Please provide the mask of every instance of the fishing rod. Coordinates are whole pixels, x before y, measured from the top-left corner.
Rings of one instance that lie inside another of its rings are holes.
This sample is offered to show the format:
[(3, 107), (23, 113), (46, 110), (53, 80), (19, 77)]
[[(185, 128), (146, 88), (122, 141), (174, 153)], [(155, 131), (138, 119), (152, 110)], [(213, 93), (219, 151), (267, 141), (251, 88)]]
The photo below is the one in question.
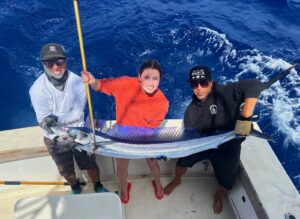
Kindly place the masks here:
[[(63, 182), (47, 181), (0, 181), (0, 185), (71, 185), (67, 182)], [(80, 182), (80, 185), (86, 185), (86, 182)]]
[[(81, 28), (79, 12), (78, 5), (78, 0), (73, 0), (75, 14), (76, 20), (77, 29), (81, 56), (82, 61), (83, 71), (87, 71), (86, 62), (84, 48), (82, 33)], [(90, 118), (92, 130), (93, 132), (93, 139), (96, 143), (95, 132), (94, 122), (93, 115), (92, 104), (90, 94), (89, 86), (88, 82), (85, 82), (85, 86), (87, 95), (88, 105)], [(94, 147), (96, 148), (96, 144), (94, 143)]]
[(284, 70), (283, 70), (270, 79), (268, 82), (264, 82), (265, 89), (268, 89), (271, 85), (280, 80), (281, 80), (287, 76), (293, 68), (294, 68), (298, 65), (300, 64), (300, 60), (297, 60), (293, 65), (288, 68)]

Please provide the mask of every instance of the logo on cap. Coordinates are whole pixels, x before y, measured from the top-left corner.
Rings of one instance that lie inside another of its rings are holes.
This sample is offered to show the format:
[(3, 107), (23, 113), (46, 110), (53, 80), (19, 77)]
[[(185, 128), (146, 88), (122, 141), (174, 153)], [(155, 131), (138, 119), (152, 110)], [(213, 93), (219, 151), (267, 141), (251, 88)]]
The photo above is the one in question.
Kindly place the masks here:
[(206, 79), (206, 77), (205, 73), (203, 69), (198, 69), (193, 71), (191, 76), (191, 80)]
[(56, 52), (56, 47), (54, 46), (49, 46), (49, 51), (54, 52)]

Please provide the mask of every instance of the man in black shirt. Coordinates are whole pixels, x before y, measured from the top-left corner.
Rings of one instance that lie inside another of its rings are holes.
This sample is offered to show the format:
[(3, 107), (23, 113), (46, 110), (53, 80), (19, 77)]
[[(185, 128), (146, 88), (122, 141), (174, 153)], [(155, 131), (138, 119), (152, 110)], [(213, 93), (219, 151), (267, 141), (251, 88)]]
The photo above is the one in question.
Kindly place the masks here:
[[(188, 83), (190, 82), (194, 94), (191, 102), (185, 111), (184, 120), (184, 126), (187, 128), (195, 128), (204, 134), (213, 134), (222, 131), (228, 131), (235, 130), (236, 134), (246, 136), (250, 134), (251, 128), (251, 119), (258, 97), (265, 87), (261, 82), (255, 79), (251, 80), (245, 80), (225, 85), (221, 85), (212, 81), (212, 75), (210, 70), (204, 66), (196, 66), (190, 70)], [(188, 167), (192, 167), (196, 163), (205, 159), (210, 159), (214, 170), (217, 181), (220, 185), (214, 196), (214, 203), (213, 208), (215, 213), (219, 214), (223, 210), (222, 198), (227, 191), (231, 189), (234, 183), (239, 167), (241, 144), (245, 137), (231, 140), (221, 145), (216, 149), (212, 149), (181, 158), (177, 161), (174, 178), (164, 189), (166, 195), (171, 194), (174, 189), (181, 183), (181, 178), (185, 173)]]

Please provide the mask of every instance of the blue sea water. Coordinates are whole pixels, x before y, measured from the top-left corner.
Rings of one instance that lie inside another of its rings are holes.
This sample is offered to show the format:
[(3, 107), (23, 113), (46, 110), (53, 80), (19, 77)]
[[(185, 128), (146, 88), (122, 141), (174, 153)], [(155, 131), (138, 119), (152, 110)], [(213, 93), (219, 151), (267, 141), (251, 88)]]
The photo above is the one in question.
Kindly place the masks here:
[[(88, 70), (98, 77), (114, 77), (124, 75), (134, 76), (140, 63), (149, 58), (156, 58), (163, 66), (163, 79), (160, 86), (170, 101), (170, 107), (167, 118), (183, 118), (184, 109), (190, 103), (191, 91), (186, 81), (189, 69), (195, 65), (202, 64), (209, 66), (213, 71), (214, 79), (222, 83), (249, 78), (256, 78), (265, 81), (281, 70), (290, 66), (294, 60), (300, 58), (300, 0), (221, 0), (217, 1), (201, 0), (133, 0), (103, 1), (92, 0), (88, 1), (78, 1)], [(73, 5), (73, 1), (21, 0), (0, 0), (0, 91), (1, 95), (0, 130), (4, 130), (37, 125), (35, 115), (29, 99), (28, 91), (33, 82), (42, 72), (42, 67), (39, 61), (39, 52), (42, 45), (49, 42), (55, 42), (63, 44), (68, 54), (68, 64), (70, 69), (78, 73), (82, 69)], [(291, 71), (287, 78), (262, 93), (255, 113), (260, 115), (259, 125), (265, 133), (272, 136), (275, 141), (269, 143), (298, 190), (300, 191), (300, 68)], [(91, 91), (95, 118), (114, 119), (114, 103), (113, 98)]]

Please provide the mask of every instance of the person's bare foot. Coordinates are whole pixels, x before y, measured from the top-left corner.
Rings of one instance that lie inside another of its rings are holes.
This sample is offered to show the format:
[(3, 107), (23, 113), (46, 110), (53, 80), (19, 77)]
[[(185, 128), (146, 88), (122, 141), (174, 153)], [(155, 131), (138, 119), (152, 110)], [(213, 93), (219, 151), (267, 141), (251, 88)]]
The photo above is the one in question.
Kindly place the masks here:
[(128, 201), (128, 193), (126, 192), (120, 192), (120, 198), (122, 202), (123, 203), (127, 203)]
[(121, 191), (120, 197), (121, 201), (123, 204), (127, 204), (129, 201), (130, 197), (131, 183), (127, 183), (126, 189)]
[(125, 203), (128, 199), (128, 194), (126, 190), (126, 192), (122, 192), (121, 190), (120, 195), (121, 200), (126, 200), (124, 201)]
[(156, 184), (158, 183), (155, 183), (154, 179), (152, 182), (153, 189), (154, 187), (155, 197), (159, 200), (161, 200), (164, 196), (164, 191), (162, 186), (160, 182), (159, 181), (159, 185)]
[(215, 214), (220, 214), (222, 211), (223, 210), (222, 197), (221, 197), (216, 193), (214, 197), (214, 202), (213, 209)]
[(179, 184), (180, 186), (181, 181), (179, 180), (173, 180), (164, 188), (164, 192), (166, 195), (170, 195)]

